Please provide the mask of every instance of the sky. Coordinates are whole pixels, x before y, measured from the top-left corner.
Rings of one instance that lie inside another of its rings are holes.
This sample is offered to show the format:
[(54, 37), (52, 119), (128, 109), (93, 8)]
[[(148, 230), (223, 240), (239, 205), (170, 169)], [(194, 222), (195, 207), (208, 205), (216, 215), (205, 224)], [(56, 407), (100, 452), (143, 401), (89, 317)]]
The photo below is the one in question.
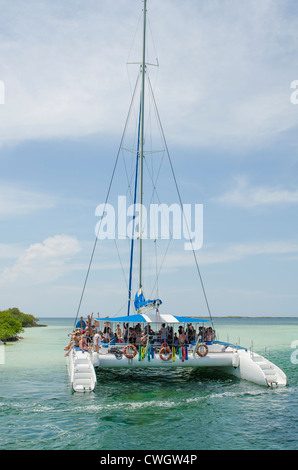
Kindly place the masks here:
[[(148, 38), (147, 61), (159, 65), (148, 69), (183, 203), (203, 205), (203, 246), (196, 254), (212, 316), (298, 316), (298, 105), (292, 98), (291, 82), (298, 80), (298, 3), (294, 0), (148, 0)], [(96, 207), (105, 201), (139, 66), (127, 64), (141, 59), (140, 37), (143, 2), (139, 0), (27, 0), (0, 0), (1, 11), (0, 28), (0, 188), (0, 310), (14, 307), (39, 317), (76, 317), (95, 237)], [(163, 302), (162, 312), (180, 315), (208, 316), (192, 252), (185, 252), (182, 242), (173, 241), (167, 252), (167, 242), (161, 241), (162, 246), (156, 257), (157, 243), (143, 249), (153, 265), (144, 270), (146, 295), (158, 293)], [(83, 316), (90, 313), (113, 316), (126, 313), (130, 240), (98, 241), (80, 312)], [(162, 163), (160, 201), (179, 203), (174, 185), (170, 187), (171, 172), (165, 157)], [(125, 194), (126, 172), (135, 157), (124, 158), (121, 153), (121, 166), (113, 184), (111, 200)], [(152, 259), (162, 260), (157, 293), (152, 278), (158, 267)]]

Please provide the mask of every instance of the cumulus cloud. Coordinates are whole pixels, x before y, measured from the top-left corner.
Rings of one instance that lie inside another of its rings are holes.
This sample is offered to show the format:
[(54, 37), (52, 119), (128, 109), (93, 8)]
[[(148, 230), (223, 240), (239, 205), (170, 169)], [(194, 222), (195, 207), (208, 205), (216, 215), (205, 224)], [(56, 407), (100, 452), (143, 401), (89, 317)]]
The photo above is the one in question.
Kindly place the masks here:
[[(295, 107), (289, 102), (290, 82), (295, 79), (294, 73), (298, 47), (297, 18), (279, 0), (248, 0), (244, 3), (237, 0), (215, 0), (211, 2), (173, 1), (152, 0), (148, 6), (148, 16), (161, 66), (157, 83), (158, 102), (168, 136), (185, 144), (213, 144), (234, 143), (245, 145), (262, 140), (266, 140), (283, 131), (297, 126), (298, 119)], [(142, 5), (137, 2), (103, 0), (99, 3), (93, 0), (71, 3), (54, 1), (48, 2), (14, 0), (7, 5), (1, 16), (3, 40), (0, 45), (1, 60), (0, 77), (6, 88), (6, 104), (0, 108), (1, 127), (0, 132), (1, 142), (17, 142), (30, 139), (64, 137), (75, 138), (95, 133), (120, 133), (129, 101), (129, 86), (125, 63), (127, 59)], [(140, 42), (136, 40), (137, 50), (131, 57), (132, 61), (140, 59)], [(152, 45), (148, 61), (155, 61)]]
[(0, 243), (0, 260), (3, 259), (16, 259), (23, 253), (24, 249), (23, 245), (17, 243), (13, 244), (7, 243)]
[(22, 284), (30, 283), (39, 284), (46, 283), (57, 279), (69, 271), (69, 263), (81, 249), (79, 242), (76, 238), (65, 235), (57, 235), (52, 237), (47, 238), (43, 242), (30, 245), (17, 259), (13, 266), (5, 269), (2, 273), (0, 280), (1, 283), (13, 283), (20, 280)]
[(214, 199), (214, 201), (224, 204), (243, 208), (247, 208), (277, 204), (287, 204), (298, 203), (298, 190), (294, 190), (290, 191), (279, 186), (272, 187), (264, 186), (250, 186), (246, 177), (236, 177), (236, 187), (228, 191), (222, 195)]

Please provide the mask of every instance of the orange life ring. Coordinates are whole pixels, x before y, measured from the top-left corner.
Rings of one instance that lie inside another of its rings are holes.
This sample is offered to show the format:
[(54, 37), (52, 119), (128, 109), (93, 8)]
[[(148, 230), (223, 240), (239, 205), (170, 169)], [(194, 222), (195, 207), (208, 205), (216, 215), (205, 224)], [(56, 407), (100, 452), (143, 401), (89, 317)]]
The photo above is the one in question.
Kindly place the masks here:
[[(196, 353), (201, 357), (205, 357), (208, 353), (208, 348), (206, 344), (204, 343), (200, 343), (197, 348)], [(203, 348), (203, 352), (202, 350)]]
[[(159, 356), (163, 361), (169, 361), (172, 357), (172, 353), (171, 349), (167, 346), (164, 346), (160, 349)], [(167, 353), (168, 355), (166, 356), (163, 354)]]
[[(125, 356), (129, 359), (133, 359), (136, 356), (137, 352), (137, 348), (132, 344), (130, 344), (125, 346), (123, 352)], [(127, 349), (131, 350), (131, 352), (130, 353), (126, 353)]]

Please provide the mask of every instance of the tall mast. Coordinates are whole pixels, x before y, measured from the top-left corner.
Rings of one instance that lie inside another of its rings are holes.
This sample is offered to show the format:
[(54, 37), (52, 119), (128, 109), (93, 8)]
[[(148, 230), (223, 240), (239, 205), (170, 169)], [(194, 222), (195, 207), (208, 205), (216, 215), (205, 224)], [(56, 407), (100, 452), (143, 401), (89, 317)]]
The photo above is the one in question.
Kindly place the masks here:
[(143, 27), (143, 50), (141, 70), (142, 74), (141, 89), (141, 109), (140, 132), (140, 151), (139, 156), (140, 166), (139, 164), (140, 172), (140, 186), (139, 209), (139, 288), (142, 288), (142, 257), (143, 219), (142, 209), (143, 199), (143, 169), (144, 147), (144, 114), (145, 92), (145, 79), (146, 67), (145, 58), (146, 36), (146, 6), (147, 0), (144, 0)]

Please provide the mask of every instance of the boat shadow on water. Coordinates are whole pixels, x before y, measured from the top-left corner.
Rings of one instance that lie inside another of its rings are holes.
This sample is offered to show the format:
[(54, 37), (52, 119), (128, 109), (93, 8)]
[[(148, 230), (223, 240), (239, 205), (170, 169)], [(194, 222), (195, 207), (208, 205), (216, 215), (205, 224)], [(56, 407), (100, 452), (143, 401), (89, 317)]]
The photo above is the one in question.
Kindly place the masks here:
[(214, 368), (210, 369), (206, 368), (192, 368), (186, 369), (181, 367), (181, 368), (161, 370), (156, 370), (155, 368), (143, 369), (141, 368), (132, 370), (128, 369), (122, 369), (116, 368), (107, 370), (97, 368), (96, 373), (98, 388), (102, 386), (111, 385), (117, 381), (118, 385), (122, 384), (124, 386), (134, 384), (134, 387), (147, 385), (151, 387), (155, 385), (158, 387), (162, 386), (181, 385), (191, 383), (196, 383), (199, 385), (212, 382), (217, 384), (222, 383), (222, 385), (235, 384), (240, 383), (239, 379), (228, 374), (229, 373), (221, 368)]

